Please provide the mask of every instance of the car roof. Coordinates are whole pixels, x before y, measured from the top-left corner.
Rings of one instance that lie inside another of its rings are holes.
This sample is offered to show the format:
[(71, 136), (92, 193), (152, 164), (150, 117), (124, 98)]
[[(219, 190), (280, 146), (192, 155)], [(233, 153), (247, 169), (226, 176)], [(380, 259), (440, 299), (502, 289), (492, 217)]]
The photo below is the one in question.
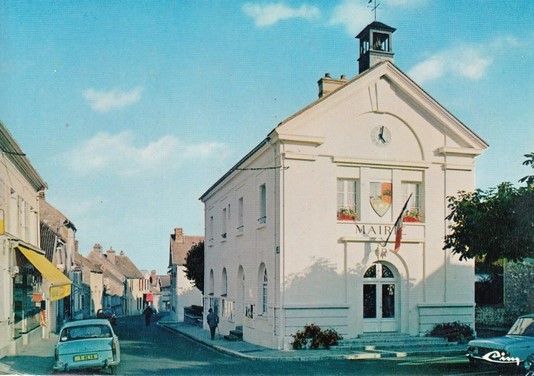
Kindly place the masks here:
[(63, 327), (64, 328), (89, 325), (103, 325), (110, 326), (109, 321), (106, 319), (86, 319), (82, 320), (79, 320), (67, 322)]
[(529, 314), (520, 316), (520, 318), (534, 318), (534, 313)]

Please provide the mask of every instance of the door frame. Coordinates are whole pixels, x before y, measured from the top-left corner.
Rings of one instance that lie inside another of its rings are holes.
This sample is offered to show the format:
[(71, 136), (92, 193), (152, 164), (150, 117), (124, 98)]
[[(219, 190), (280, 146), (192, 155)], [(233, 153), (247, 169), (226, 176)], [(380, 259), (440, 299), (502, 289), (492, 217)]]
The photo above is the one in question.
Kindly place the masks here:
[[(395, 332), (399, 331), (400, 325), (400, 314), (401, 300), (400, 293), (401, 281), (400, 274), (395, 266), (389, 263), (379, 261), (373, 263), (366, 268), (361, 280), (361, 291), (362, 293), (360, 302), (361, 306), (361, 317), (363, 324), (363, 332)], [(382, 317), (383, 313), (382, 299), (383, 287), (387, 285), (394, 285), (394, 318)], [(365, 294), (364, 290), (366, 285), (375, 285), (375, 297), (374, 301), (375, 307), (375, 317), (371, 318), (364, 318), (365, 310)], [(384, 267), (394, 276), (392, 278), (388, 277), (384, 277)], [(365, 275), (375, 266), (375, 277)]]

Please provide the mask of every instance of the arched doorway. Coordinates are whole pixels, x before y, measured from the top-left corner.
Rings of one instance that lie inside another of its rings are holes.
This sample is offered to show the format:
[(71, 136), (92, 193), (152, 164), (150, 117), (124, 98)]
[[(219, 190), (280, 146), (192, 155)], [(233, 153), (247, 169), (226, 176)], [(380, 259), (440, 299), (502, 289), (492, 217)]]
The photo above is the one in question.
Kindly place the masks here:
[(363, 332), (394, 332), (398, 330), (399, 314), (399, 305), (398, 272), (391, 264), (377, 263), (373, 263), (365, 272), (363, 278), (363, 292), (362, 296), (363, 312)]

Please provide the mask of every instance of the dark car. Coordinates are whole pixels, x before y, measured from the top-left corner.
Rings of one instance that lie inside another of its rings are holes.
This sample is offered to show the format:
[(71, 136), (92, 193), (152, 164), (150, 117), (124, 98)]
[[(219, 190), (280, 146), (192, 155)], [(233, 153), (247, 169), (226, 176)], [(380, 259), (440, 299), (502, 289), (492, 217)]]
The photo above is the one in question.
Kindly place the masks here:
[(117, 317), (114, 312), (111, 308), (102, 308), (104, 309), (99, 309), (97, 312), (97, 318), (101, 318), (109, 320), (112, 325), (115, 325), (116, 323)]

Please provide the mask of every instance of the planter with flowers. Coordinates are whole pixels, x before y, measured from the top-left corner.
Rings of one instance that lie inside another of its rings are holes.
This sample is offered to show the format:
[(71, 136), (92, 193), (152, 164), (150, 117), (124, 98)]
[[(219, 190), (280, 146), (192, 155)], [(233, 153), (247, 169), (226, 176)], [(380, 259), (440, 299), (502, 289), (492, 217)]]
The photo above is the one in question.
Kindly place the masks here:
[(337, 214), (337, 219), (343, 221), (352, 221), (356, 220), (357, 217), (357, 213), (355, 209), (351, 207), (342, 207), (338, 209)]
[(421, 216), (418, 210), (416, 209), (412, 209), (408, 211), (404, 217), (403, 222), (412, 222), (414, 223), (421, 222)]
[(302, 349), (317, 349), (322, 348), (329, 349), (333, 345), (337, 345), (338, 341), (342, 339), (342, 336), (337, 333), (334, 329), (327, 329), (322, 331), (320, 327), (312, 323), (305, 325), (304, 329), (291, 336), (295, 339), (292, 344), (293, 349), (299, 350)]

